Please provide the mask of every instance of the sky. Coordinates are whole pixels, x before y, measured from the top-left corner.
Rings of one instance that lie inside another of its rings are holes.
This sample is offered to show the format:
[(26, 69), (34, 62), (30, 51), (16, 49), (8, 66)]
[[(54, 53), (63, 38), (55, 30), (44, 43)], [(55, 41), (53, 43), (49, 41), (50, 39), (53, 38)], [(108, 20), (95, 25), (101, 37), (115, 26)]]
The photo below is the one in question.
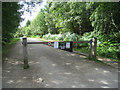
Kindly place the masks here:
[[(22, 27), (26, 25), (27, 20), (28, 20), (32, 21), (38, 14), (40, 10), (41, 9), (45, 7), (43, 6), (45, 6), (47, 1), (46, 0), (42, 0), (44, 1), (39, 5), (36, 4), (34, 10), (35, 8), (34, 12), (33, 9), (31, 14), (26, 12), (21, 16), (21, 17), (25, 20), (21, 22), (20, 25)], [(27, 8), (27, 5), (24, 6)]]

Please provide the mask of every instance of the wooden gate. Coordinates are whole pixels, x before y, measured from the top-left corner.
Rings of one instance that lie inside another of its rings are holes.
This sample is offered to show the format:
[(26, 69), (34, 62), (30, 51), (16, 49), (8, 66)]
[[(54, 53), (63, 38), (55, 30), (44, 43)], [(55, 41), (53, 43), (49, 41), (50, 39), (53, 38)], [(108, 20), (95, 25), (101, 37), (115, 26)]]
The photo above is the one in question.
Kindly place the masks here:
[[(63, 47), (59, 45), (58, 48), (64, 49), (71, 52), (73, 51), (73, 43), (81, 43), (81, 44), (85, 43), (89, 43), (90, 44), (89, 51), (89, 59), (92, 58), (96, 58), (97, 51), (96, 53), (97, 47), (97, 38), (93, 38), (93, 41), (92, 39), (89, 41), (58, 41), (58, 43), (60, 43), (64, 42), (65, 44), (69, 43), (70, 44), (69, 49), (68, 47), (67, 49), (65, 45), (64, 48), (60, 48)], [(53, 46), (55, 42), (27, 42), (27, 38), (23, 38), (23, 43), (22, 41), (23, 46), (23, 50), (24, 62), (24, 69), (25, 69), (29, 68), (28, 59), (27, 46), (29, 44), (44, 44), (49, 46)]]

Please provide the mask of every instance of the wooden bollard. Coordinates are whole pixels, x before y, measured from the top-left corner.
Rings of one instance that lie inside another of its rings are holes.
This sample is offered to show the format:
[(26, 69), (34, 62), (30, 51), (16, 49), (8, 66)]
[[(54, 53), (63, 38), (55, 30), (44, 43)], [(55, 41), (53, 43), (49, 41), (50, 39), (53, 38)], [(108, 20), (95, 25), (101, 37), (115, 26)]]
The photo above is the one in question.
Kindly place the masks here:
[(92, 40), (91, 38), (90, 43), (89, 54), (89, 59), (92, 58)]
[(28, 61), (27, 46), (27, 38), (23, 38), (23, 52), (24, 60), (24, 64), (23, 68), (25, 69), (29, 68)]
[(93, 41), (94, 45), (93, 50), (93, 57), (96, 58), (97, 52), (97, 38), (94, 38)]
[(69, 51), (72, 52), (73, 52), (73, 42), (71, 40), (70, 44), (70, 48)]

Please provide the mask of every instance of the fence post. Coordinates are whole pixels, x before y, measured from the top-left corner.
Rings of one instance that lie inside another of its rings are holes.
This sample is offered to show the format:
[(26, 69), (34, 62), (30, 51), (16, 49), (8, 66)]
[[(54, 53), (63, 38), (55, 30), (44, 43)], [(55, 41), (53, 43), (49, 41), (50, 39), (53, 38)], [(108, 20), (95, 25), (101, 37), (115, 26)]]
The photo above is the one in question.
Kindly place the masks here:
[(24, 69), (25, 69), (29, 68), (28, 61), (27, 46), (27, 38), (23, 38), (23, 50), (24, 62), (24, 67), (23, 65)]
[(94, 46), (93, 49), (93, 53), (94, 53), (93, 57), (96, 58), (97, 52), (97, 38), (95, 36), (93, 39)]
[(90, 41), (90, 45), (89, 54), (89, 60), (92, 56), (92, 38)]
[(70, 42), (70, 47), (69, 51), (72, 52), (73, 52), (73, 41)]

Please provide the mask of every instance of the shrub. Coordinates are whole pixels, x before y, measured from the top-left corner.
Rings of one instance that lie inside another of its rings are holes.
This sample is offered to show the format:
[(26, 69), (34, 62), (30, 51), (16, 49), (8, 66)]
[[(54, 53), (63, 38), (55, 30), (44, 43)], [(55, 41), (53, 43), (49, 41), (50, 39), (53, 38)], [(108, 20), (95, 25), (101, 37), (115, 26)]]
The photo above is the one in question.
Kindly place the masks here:
[(69, 32), (62, 34), (49, 34), (51, 33), (44, 35), (43, 34), (43, 38), (49, 40), (47, 39), (52, 40), (57, 40), (70, 41), (75, 41), (77, 40), (75, 39), (80, 37), (78, 35), (74, 33), (72, 34)]
[[(71, 41), (76, 41), (76, 38), (78, 38), (78, 41), (86, 41), (86, 40), (88, 41), (94, 38), (95, 37), (97, 37), (97, 55), (109, 58), (118, 59), (118, 60), (120, 59), (119, 55), (120, 53), (119, 46), (120, 46), (119, 42), (120, 38), (120, 34), (118, 33), (114, 33), (116, 34), (116, 38), (113, 34), (106, 35), (108, 34), (101, 35), (103, 34), (100, 34), (100, 32), (97, 32), (97, 33), (93, 31), (94, 32), (84, 33), (82, 37), (81, 36), (74, 33), (72, 34), (69, 32), (62, 34), (49, 34), (51, 33), (44, 35), (43, 34), (43, 38), (51, 40), (56, 40)], [(82, 52), (84, 52), (84, 50), (90, 50), (89, 49), (89, 44), (78, 44), (78, 45), (77, 47), (82, 49)], [(75, 43), (73, 46), (74, 47), (76, 47)], [(88, 51), (85, 51), (86, 52)]]
[(116, 34), (116, 38), (113, 34), (108, 34), (110, 35), (106, 34), (103, 35), (98, 32), (99, 33), (95, 33), (93, 30), (93, 32), (85, 33), (83, 34), (82, 38), (79, 39), (82, 40), (89, 40), (93, 38), (93, 37), (97, 37), (97, 54), (98, 56), (102, 56), (107, 58), (111, 58), (119, 60), (120, 58), (118, 54), (120, 54), (119, 47), (120, 46), (119, 42), (120, 38), (120, 34), (118, 33), (114, 33)]

